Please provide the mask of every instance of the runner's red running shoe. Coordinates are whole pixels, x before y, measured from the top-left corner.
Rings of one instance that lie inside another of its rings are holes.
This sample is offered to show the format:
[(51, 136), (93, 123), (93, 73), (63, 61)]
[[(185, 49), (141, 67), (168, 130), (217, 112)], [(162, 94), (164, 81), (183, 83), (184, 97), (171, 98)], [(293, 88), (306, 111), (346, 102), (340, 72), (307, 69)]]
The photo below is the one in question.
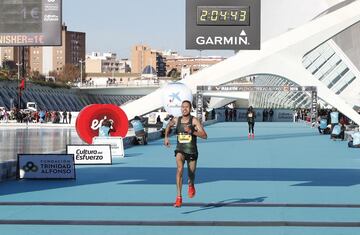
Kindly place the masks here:
[(252, 139), (254, 139), (254, 132), (252, 135)]
[(196, 192), (194, 185), (189, 185), (188, 190), (188, 196), (189, 198), (193, 198), (195, 196)]
[(182, 197), (181, 196), (177, 196), (176, 201), (174, 204), (174, 207), (181, 207), (182, 203)]

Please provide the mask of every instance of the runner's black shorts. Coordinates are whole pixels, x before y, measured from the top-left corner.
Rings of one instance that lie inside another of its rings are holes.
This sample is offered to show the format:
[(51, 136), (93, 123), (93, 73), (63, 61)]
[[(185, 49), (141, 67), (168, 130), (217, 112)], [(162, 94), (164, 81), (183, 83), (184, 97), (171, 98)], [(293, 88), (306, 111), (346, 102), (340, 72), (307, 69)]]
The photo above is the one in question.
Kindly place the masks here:
[(196, 153), (197, 154), (192, 154), (184, 153), (183, 151), (175, 150), (175, 158), (178, 153), (182, 154), (185, 158), (186, 161), (193, 161), (198, 159), (198, 154)]

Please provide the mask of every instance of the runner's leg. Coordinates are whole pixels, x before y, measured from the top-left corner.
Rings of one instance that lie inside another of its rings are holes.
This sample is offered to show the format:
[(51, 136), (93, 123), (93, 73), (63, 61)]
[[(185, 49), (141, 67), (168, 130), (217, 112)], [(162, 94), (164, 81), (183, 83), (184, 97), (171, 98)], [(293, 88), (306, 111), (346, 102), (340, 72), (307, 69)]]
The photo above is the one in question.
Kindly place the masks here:
[(177, 166), (176, 179), (177, 192), (177, 196), (181, 196), (182, 194), (182, 186), (183, 174), (185, 158), (181, 153), (177, 153), (176, 156), (176, 162)]

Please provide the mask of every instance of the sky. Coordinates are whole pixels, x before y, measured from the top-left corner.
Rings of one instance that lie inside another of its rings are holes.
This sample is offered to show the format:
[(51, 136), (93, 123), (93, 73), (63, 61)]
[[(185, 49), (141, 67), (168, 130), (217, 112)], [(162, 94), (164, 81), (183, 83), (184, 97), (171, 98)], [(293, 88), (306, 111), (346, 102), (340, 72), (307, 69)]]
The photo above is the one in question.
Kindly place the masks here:
[[(138, 44), (145, 44), (156, 50), (171, 50), (179, 52), (182, 55), (199, 56), (200, 52), (196, 50), (185, 50), (185, 0), (91, 0), (63, 0), (63, 21), (68, 27), (68, 31), (78, 31), (86, 33), (86, 52), (116, 52), (119, 58), (130, 58), (131, 46)], [(201, 52), (201, 55), (219, 55), (228, 57), (235, 53), (232, 51), (218, 51), (210, 50)]]
[[(200, 52), (196, 50), (185, 50), (185, 6), (186, 0), (63, 0), (63, 20), (71, 31), (78, 31), (86, 33), (86, 49), (87, 53), (94, 52), (116, 52), (119, 58), (130, 58), (131, 48), (137, 44), (145, 44), (156, 50), (171, 50), (179, 52), (180, 55), (199, 56)], [(280, 34), (298, 26), (310, 20), (327, 8), (331, 5), (344, 0), (261, 0), (261, 40), (265, 41)], [(234, 55), (234, 51), (228, 50), (228, 51), (207, 50), (201, 52), (201, 55), (218, 55), (228, 57)]]

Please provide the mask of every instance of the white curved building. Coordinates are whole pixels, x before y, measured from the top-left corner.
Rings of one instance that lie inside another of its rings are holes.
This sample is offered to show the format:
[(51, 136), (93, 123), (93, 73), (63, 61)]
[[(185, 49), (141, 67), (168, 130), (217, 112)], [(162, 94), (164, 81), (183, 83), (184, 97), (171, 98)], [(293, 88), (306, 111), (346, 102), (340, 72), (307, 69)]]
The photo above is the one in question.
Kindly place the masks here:
[[(299, 1), (278, 0), (276, 1), (263, 1), (262, 25), (264, 31), (262, 36), (264, 40), (259, 51), (242, 51), (224, 61), (203, 70), (183, 80), (184, 84), (188, 85), (195, 94), (197, 85), (220, 85), (229, 83), (240, 78), (255, 77), (255, 84), (264, 85), (278, 85), (291, 84), (303, 86), (316, 86), (318, 90), (318, 95), (321, 101), (336, 108), (360, 125), (360, 117), (354, 109), (360, 106), (359, 82), (360, 54), (360, 31), (359, 27), (360, 15), (360, 0), (332, 1), (305, 0)], [(300, 93), (261, 93), (260, 92), (247, 94), (250, 104), (260, 107), (272, 106), (279, 107), (299, 107), (308, 105), (307, 95)], [(162, 106), (161, 101), (161, 89), (143, 98), (123, 106), (129, 117), (149, 112)], [(216, 106), (230, 101), (217, 98), (212, 100), (211, 105)], [(223, 94), (230, 99), (245, 98), (243, 94)], [(284, 13), (278, 14), (273, 9)], [(269, 13), (270, 19), (265, 15)]]

